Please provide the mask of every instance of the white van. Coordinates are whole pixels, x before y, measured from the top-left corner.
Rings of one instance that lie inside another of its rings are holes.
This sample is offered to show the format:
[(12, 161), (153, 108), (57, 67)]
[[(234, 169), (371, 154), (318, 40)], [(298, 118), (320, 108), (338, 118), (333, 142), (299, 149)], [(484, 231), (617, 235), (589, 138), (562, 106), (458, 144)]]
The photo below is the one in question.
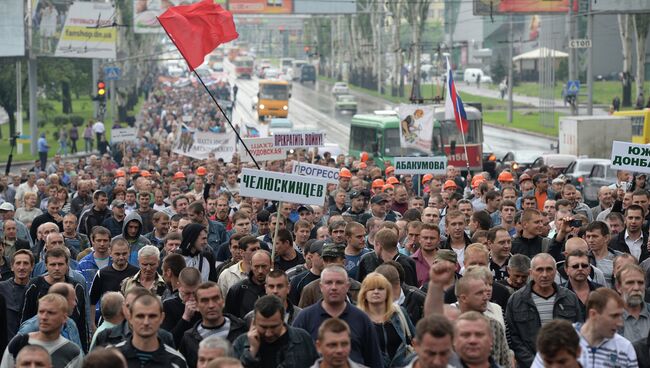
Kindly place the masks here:
[(492, 78), (484, 73), (481, 69), (475, 68), (469, 68), (464, 71), (464, 76), (463, 81), (466, 83), (476, 83), (477, 79), (477, 76), (481, 75), (480, 81), (483, 83), (492, 83)]

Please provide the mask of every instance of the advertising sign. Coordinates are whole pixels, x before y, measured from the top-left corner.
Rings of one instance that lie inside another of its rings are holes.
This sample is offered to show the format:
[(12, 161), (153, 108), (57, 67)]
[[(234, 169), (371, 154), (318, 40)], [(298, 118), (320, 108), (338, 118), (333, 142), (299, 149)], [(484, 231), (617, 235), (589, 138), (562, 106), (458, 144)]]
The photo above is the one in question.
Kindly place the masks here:
[(228, 0), (228, 9), (234, 14), (291, 14), (293, 11), (293, 0)]
[(293, 203), (317, 205), (321, 206), (324, 204), (327, 186), (327, 181), (319, 179), (297, 175), (265, 171), (242, 168), (240, 187), (240, 195), (246, 197), (252, 197)]
[(650, 173), (650, 146), (639, 144), (635, 144), (627, 142), (614, 141), (612, 145), (612, 151), (611, 158), (612, 162), (611, 169), (627, 170), (635, 172), (639, 172)]
[(434, 115), (434, 111), (433, 106), (402, 104), (399, 107), (398, 114), (400, 122), (400, 144), (402, 148), (414, 148), (424, 152), (429, 152), (431, 149), (433, 131)]
[(339, 169), (326, 166), (311, 164), (303, 162), (299, 162), (294, 160), (292, 163), (292, 173), (298, 175), (307, 176), (326, 180), (329, 183), (338, 184), (339, 180), (339, 175), (340, 171)]
[[(474, 15), (488, 15), (521, 14), (565, 13), (569, 12), (570, 0), (474, 0)], [(577, 11), (579, 7), (579, 1), (577, 0), (574, 3), (574, 11)]]
[[(87, 2), (78, 2), (73, 3), (69, 10), (55, 50), (54, 56), (59, 57), (94, 58), (105, 59), (116, 58), (116, 45), (117, 33), (116, 28), (112, 26), (113, 22), (112, 17), (115, 11), (111, 4)], [(47, 34), (49, 30), (45, 29)]]
[(111, 144), (119, 143), (126, 141), (134, 141), (137, 137), (137, 128), (118, 128), (111, 130)]
[(395, 174), (445, 174), (447, 167), (447, 157), (441, 156), (434, 157), (395, 157), (394, 162)]
[[(286, 148), (274, 147), (273, 142), (273, 138), (268, 137), (266, 138), (244, 138), (243, 141), (246, 145), (256, 161), (282, 160), (286, 158)], [(240, 154), (242, 162), (251, 162), (253, 161), (244, 148), (242, 147), (240, 151)]]
[(206, 159), (213, 155), (217, 159), (221, 158), (226, 161), (231, 160), (235, 151), (236, 139), (234, 134), (228, 133), (223, 133), (201, 132), (189, 130), (183, 130), (174, 145), (173, 152), (179, 154), (198, 159)]
[(0, 27), (0, 33), (2, 36), (0, 39), (0, 57), (25, 56), (25, 26), (23, 21), (24, 15), (24, 4), (23, 0), (5, 0), (0, 2)]
[(170, 6), (185, 5), (189, 5), (199, 0), (133, 0), (133, 31), (136, 33), (164, 33), (163, 29), (160, 25), (156, 17), (165, 12)]
[(322, 146), (325, 142), (325, 133), (316, 131), (312, 132), (279, 133), (273, 135), (274, 147), (294, 148), (309, 148)]

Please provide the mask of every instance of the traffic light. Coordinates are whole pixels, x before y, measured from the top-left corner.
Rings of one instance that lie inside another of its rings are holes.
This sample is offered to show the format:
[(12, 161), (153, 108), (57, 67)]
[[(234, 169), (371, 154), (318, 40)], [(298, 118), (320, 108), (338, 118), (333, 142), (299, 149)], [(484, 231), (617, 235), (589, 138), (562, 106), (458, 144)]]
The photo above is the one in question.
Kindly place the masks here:
[(106, 96), (106, 85), (103, 81), (99, 81), (97, 82), (96, 99), (99, 100), (105, 100)]

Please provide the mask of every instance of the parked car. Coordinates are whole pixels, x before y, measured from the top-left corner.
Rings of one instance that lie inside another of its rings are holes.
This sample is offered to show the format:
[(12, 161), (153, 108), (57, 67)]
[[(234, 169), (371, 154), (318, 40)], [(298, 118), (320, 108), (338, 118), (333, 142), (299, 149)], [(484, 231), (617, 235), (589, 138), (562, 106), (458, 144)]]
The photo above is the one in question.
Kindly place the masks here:
[(556, 170), (557, 173), (561, 173), (573, 162), (578, 158), (574, 155), (564, 154), (544, 154), (539, 157), (535, 160), (531, 166), (531, 169), (536, 172), (538, 171), (541, 166), (547, 166)]
[(333, 86), (331, 90), (331, 93), (336, 96), (337, 95), (345, 95), (350, 93), (349, 88), (346, 82), (336, 82)]
[(274, 118), (270, 120), (269, 127), (269, 135), (271, 136), (278, 133), (290, 133), (293, 129), (293, 123), (289, 119), (285, 118)]
[(272, 68), (265, 68), (263, 72), (264, 79), (274, 79), (279, 77), (281, 73), (280, 72), (278, 69)]
[(610, 164), (612, 162), (607, 159), (585, 158), (579, 158), (571, 163), (564, 172), (564, 175), (569, 179), (571, 184), (575, 185), (578, 190), (581, 190), (584, 180), (590, 173), (595, 164), (600, 163), (606, 164)]
[(335, 104), (335, 110), (338, 112), (348, 111), (352, 113), (352, 114), (356, 114), (357, 110), (357, 103), (355, 97), (351, 95), (338, 95)]
[(612, 168), (610, 162), (599, 162), (594, 164), (589, 174), (585, 178), (582, 185), (582, 194), (584, 202), (591, 207), (598, 205), (598, 192), (601, 186), (608, 186), (617, 183), (617, 170)]
[(519, 150), (515, 152), (508, 152), (503, 156), (500, 159), (504, 168), (510, 168), (511, 171), (518, 174), (522, 173), (527, 169), (531, 168), (536, 159), (543, 153), (537, 150), (536, 150)]

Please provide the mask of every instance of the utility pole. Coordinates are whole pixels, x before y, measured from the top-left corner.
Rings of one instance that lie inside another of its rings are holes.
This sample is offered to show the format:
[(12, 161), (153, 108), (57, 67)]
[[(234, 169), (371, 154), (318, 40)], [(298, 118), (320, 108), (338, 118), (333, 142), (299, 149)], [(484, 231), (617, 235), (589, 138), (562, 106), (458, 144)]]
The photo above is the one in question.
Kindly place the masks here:
[[(577, 38), (576, 31), (576, 15), (574, 11), (574, 5), (576, 0), (570, 0), (569, 5), (569, 10), (568, 14), (569, 18), (568, 26), (569, 41)], [(577, 68), (577, 49), (573, 48), (569, 48), (569, 68), (568, 72), (569, 76), (569, 80), (573, 81), (578, 79)], [(578, 94), (575, 94), (574, 101), (571, 105), (572, 115), (578, 115)]]
[[(20, 132), (21, 136), (23, 133), (23, 119), (22, 112), (23, 114), (22, 105), (22, 63), (19, 59), (16, 63), (16, 104), (17, 102), (16, 111), (16, 127), (14, 127), (13, 131), (10, 131), (10, 139), (12, 139)], [(23, 153), (23, 143), (17, 143), (16, 146), (18, 155)]]
[(587, 115), (593, 115), (593, 86), (594, 82), (593, 75), (593, 44), (594, 46), (593, 37), (593, 24), (594, 16), (592, 10), (591, 2), (590, 1), (587, 9), (588, 13), (587, 26), (587, 37), (591, 43), (591, 47), (588, 48), (587, 82), (588, 87), (587, 108)]
[(32, 1), (27, 1), (27, 20), (28, 26), (27, 43), (28, 67), (29, 106), (30, 131), (31, 139), (31, 152), (32, 156), (37, 157), (38, 128), (37, 92), (37, 62), (35, 54), (33, 51), (32, 38), (33, 29), (32, 16)]
[(514, 41), (513, 20), (513, 16), (511, 13), (509, 16), (509, 35), (508, 46), (509, 50), (508, 63), (508, 73), (507, 88), (508, 96), (507, 113), (507, 117), (508, 123), (513, 124), (513, 89), (514, 85), (513, 80), (513, 57)]
[[(90, 90), (94, 91), (97, 85), (99, 78), (99, 60), (93, 58), (92, 61), (92, 89)], [(99, 117), (99, 103), (97, 100), (93, 99), (93, 112), (94, 110), (93, 117), (96, 119), (100, 118)]]
[[(377, 51), (378, 55), (377, 56), (377, 91), (381, 96), (382, 90), (382, 48), (382, 44), (383, 18), (384, 14), (382, 9), (378, 9), (379, 13), (378, 14), (379, 18), (377, 36), (378, 36)], [(382, 7), (381, 3), (378, 3), (378, 7)]]

